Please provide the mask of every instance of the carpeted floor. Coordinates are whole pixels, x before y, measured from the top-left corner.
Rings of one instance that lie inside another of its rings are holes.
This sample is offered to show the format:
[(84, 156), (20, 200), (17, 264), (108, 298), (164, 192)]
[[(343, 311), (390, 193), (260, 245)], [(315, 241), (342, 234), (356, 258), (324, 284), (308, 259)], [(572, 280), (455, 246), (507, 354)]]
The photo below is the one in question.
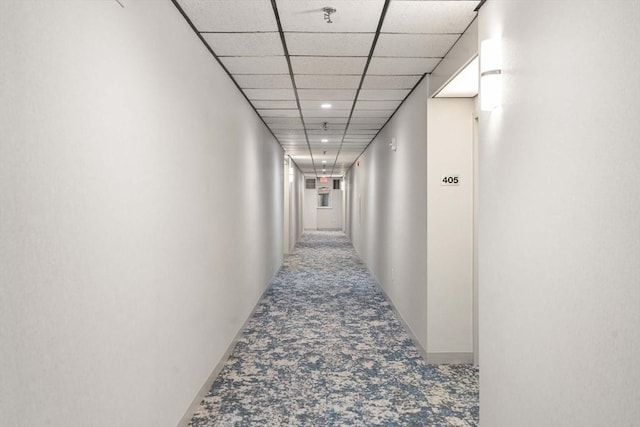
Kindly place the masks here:
[(191, 421), (193, 427), (218, 426), (476, 426), (478, 422), (478, 371), (470, 365), (426, 365), (412, 342), (346, 237), (340, 232), (307, 232), (289, 257), (255, 312), (234, 351)]

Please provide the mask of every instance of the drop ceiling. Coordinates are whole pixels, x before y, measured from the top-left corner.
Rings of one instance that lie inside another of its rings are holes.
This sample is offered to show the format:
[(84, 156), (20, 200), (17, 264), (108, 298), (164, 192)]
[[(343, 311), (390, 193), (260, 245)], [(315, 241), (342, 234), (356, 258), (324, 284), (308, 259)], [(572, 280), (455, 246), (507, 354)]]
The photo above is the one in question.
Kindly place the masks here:
[[(431, 73), (473, 20), (480, 1), (445, 0), (171, 0), (249, 101), (286, 152), (306, 175), (342, 177), (425, 75)], [(337, 10), (326, 20), (323, 10), (326, 6)], [(322, 104), (330, 104), (332, 108), (322, 108)]]

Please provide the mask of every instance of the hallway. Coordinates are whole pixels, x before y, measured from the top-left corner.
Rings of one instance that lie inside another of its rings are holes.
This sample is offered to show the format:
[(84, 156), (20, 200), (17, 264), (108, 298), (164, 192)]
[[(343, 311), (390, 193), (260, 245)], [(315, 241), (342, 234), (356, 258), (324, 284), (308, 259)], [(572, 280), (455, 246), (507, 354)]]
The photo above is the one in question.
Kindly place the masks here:
[(343, 232), (307, 231), (303, 236), (257, 307), (232, 354), (190, 424), (194, 427), (231, 425), (388, 425), (475, 426), (478, 420), (478, 371), (469, 365), (427, 365)]

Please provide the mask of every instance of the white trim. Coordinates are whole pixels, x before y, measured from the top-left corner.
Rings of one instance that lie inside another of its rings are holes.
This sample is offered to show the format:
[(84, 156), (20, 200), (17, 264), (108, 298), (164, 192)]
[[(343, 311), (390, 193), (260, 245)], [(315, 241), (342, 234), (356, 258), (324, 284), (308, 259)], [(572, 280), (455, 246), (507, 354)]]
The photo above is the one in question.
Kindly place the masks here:
[(426, 353), (427, 363), (432, 364), (473, 364), (474, 358), (473, 352), (436, 352), (432, 353)]

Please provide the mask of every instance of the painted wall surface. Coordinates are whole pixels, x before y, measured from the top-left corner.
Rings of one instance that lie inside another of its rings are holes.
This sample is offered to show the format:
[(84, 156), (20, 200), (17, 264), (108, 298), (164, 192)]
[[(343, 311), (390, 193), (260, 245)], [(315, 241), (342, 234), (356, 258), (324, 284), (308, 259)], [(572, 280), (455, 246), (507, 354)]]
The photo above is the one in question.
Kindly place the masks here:
[[(426, 288), (427, 278), (426, 255), (427, 239), (427, 194), (426, 190), (427, 174), (426, 166), (427, 156), (427, 80), (425, 79), (407, 99), (395, 115), (359, 159), (360, 166), (354, 165), (347, 174), (345, 180), (347, 210), (346, 230), (357, 251), (391, 299), (401, 315), (421, 344), (426, 347), (427, 337)], [(397, 152), (390, 151), (389, 142), (392, 137), (397, 137)]]
[(343, 190), (332, 190), (331, 199), (331, 208), (317, 208), (317, 229), (343, 229), (343, 221), (344, 217), (343, 204)]
[(501, 35), (503, 54), (503, 108), (480, 114), (479, 272), (480, 280), (481, 425), (494, 427), (583, 426), (640, 426), (640, 416), (640, 196), (640, 80), (636, 77), (640, 64), (640, 1), (587, 1), (519, 2), (490, 0), (480, 9), (479, 40)]
[(178, 423), (282, 262), (283, 151), (170, 1), (124, 1), (124, 9), (114, 1), (1, 1), (0, 6), (0, 314), (0, 417), (2, 426), (173, 427)]
[(433, 96), (437, 92), (441, 90), (444, 85), (473, 59), (477, 56), (478, 48), (478, 21), (476, 18), (469, 26), (451, 49), (430, 75), (429, 96)]
[[(472, 98), (443, 98), (428, 100), (427, 141), (427, 217), (428, 221), (427, 236), (428, 241), (427, 250), (428, 283), (427, 306), (427, 354), (437, 360), (471, 362), (473, 350), (473, 139), (474, 103)], [(443, 176), (458, 175), (459, 185), (443, 186), (441, 181)]]
[[(308, 189), (304, 188), (303, 207), (303, 221), (304, 229), (317, 229), (317, 189)], [(308, 176), (304, 179), (310, 179)]]
[(291, 181), (288, 185), (289, 199), (289, 215), (288, 252), (292, 250), (299, 239), (303, 231), (303, 213), (304, 181), (304, 176), (298, 167), (292, 161), (291, 166), (293, 173)]

